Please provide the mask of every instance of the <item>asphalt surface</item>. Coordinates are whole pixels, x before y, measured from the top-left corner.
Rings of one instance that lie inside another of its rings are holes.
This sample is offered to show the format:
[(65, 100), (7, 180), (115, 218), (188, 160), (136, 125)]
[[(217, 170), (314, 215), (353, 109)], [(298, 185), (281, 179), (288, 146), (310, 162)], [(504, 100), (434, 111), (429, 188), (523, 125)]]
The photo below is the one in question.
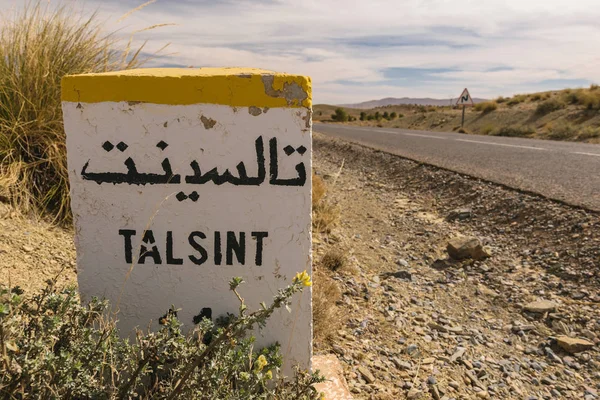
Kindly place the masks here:
[(314, 131), (381, 150), (404, 157), (518, 189), (536, 193), (546, 197), (600, 212), (600, 145), (557, 141), (461, 134), (457, 133), (435, 132), (388, 128), (357, 127), (344, 125), (315, 123), (312, 127)]

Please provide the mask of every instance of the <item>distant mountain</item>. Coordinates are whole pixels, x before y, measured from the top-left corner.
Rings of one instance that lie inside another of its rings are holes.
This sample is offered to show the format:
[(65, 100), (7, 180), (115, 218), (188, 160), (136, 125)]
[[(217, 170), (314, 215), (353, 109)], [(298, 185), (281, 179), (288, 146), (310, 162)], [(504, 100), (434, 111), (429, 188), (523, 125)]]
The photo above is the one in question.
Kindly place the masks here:
[[(361, 109), (368, 109), (393, 105), (415, 105), (438, 106), (446, 106), (457, 103), (457, 98), (449, 99), (418, 98), (411, 98), (405, 97), (403, 98), (386, 98), (378, 100), (374, 100), (353, 104), (342, 104), (338, 106), (343, 107)], [(474, 98), (474, 103), (478, 103), (486, 101), (486, 99)]]

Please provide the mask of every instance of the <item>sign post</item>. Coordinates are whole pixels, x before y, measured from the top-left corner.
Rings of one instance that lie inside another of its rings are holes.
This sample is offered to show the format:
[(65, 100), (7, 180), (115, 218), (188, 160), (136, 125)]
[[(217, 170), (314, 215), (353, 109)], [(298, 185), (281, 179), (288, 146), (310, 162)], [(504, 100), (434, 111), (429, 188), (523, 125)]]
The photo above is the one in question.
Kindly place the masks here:
[[(214, 319), (227, 313), (237, 313), (240, 301), (228, 290), (231, 277), (242, 276), (247, 283), (239, 291), (250, 309), (258, 309), (263, 301), (268, 303), (278, 289), (288, 285), (297, 272), (311, 271), (311, 78), (253, 69), (207, 69), (148, 69), (64, 77), (62, 84), (62, 103), (67, 140), (68, 162), (77, 253), (79, 288), (83, 301), (95, 296), (108, 298), (117, 314), (122, 333), (127, 336), (134, 327), (146, 328), (150, 320), (157, 328), (159, 319), (173, 305), (181, 309), (177, 315), (188, 329), (204, 317)], [(275, 313), (264, 329), (257, 333), (257, 347), (279, 342), (284, 359), (284, 372), (290, 373), (293, 365), (310, 368), (312, 341), (311, 289), (307, 289), (293, 300), (291, 314), (284, 309)]]
[(456, 105), (462, 105), (462, 113), (461, 128), (464, 127), (465, 110), (466, 106), (473, 106), (474, 104), (471, 96), (467, 88), (465, 88), (457, 100)]

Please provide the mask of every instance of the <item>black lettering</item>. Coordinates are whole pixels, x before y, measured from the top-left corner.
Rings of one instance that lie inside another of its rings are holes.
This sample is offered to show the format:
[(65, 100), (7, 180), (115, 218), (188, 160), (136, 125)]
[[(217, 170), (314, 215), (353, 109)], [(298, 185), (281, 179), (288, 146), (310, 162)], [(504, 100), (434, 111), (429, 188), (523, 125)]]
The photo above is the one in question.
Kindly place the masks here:
[(222, 260), (221, 239), (221, 233), (217, 231), (214, 236), (214, 261), (215, 265), (221, 265)]
[(152, 245), (152, 250), (148, 251), (146, 246), (141, 245), (140, 249), (139, 264), (144, 264), (147, 257), (152, 257), (154, 264), (162, 264), (161, 256), (156, 246), (154, 245), (155, 241), (154, 236), (152, 230), (147, 230), (144, 234), (142, 241), (147, 244)]
[(194, 264), (198, 265), (202, 265), (208, 259), (208, 255), (206, 249), (195, 240), (195, 238), (206, 239), (206, 235), (202, 232), (198, 231), (194, 231), (189, 235), (188, 239), (189, 243), (194, 249), (200, 253), (200, 258), (190, 254), (189, 258)]
[(173, 238), (172, 231), (167, 231), (166, 244), (166, 256), (167, 260), (166, 264), (171, 265), (182, 265), (183, 263), (183, 259), (179, 258), (174, 258), (173, 253)]
[(133, 236), (137, 235), (135, 230), (124, 229), (120, 229), (118, 234), (124, 237), (124, 247), (125, 259), (126, 263), (131, 263), (133, 262), (132, 257), (132, 236)]
[(240, 232), (240, 238), (238, 242), (235, 232), (231, 231), (227, 231), (226, 265), (233, 265), (233, 253), (235, 252), (236, 257), (238, 261), (241, 265), (245, 265), (245, 251), (246, 253), (245, 244), (245, 232)]
[(252, 237), (256, 238), (256, 246), (255, 265), (260, 266), (262, 265), (263, 245), (263, 238), (264, 238), (268, 237), (268, 232), (252, 232), (251, 235)]

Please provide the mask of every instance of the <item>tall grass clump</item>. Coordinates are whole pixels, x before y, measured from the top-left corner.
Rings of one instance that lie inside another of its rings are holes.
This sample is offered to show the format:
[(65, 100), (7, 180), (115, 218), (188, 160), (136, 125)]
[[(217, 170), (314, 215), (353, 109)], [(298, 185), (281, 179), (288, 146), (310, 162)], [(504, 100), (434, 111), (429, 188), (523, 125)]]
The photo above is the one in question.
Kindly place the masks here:
[(329, 233), (339, 220), (339, 210), (337, 206), (330, 202), (326, 195), (327, 195), (327, 188), (322, 178), (313, 172), (312, 179), (312, 206), (313, 228), (315, 232), (322, 233)]
[(482, 112), (482, 114), (487, 114), (491, 112), (496, 110), (498, 106), (496, 102), (494, 101), (487, 101), (489, 102), (484, 102), (476, 104), (474, 108), (475, 108), (475, 111)]
[(85, 16), (78, 13), (74, 8), (64, 5), (52, 6), (42, 0), (34, 0), (28, 2), (12, 16), (4, 15), (0, 30), (0, 199), (8, 200), (25, 211), (32, 211), (52, 216), (56, 223), (70, 220), (68, 178), (66, 160), (65, 135), (62, 122), (60, 81), (64, 75), (71, 74), (101, 72), (132, 68), (141, 65), (140, 53), (143, 47), (132, 50), (129, 43), (122, 42), (113, 34), (106, 34), (96, 14)]
[(564, 108), (565, 104), (557, 99), (548, 99), (539, 104), (536, 108), (535, 113), (538, 116), (543, 116), (560, 109)]

